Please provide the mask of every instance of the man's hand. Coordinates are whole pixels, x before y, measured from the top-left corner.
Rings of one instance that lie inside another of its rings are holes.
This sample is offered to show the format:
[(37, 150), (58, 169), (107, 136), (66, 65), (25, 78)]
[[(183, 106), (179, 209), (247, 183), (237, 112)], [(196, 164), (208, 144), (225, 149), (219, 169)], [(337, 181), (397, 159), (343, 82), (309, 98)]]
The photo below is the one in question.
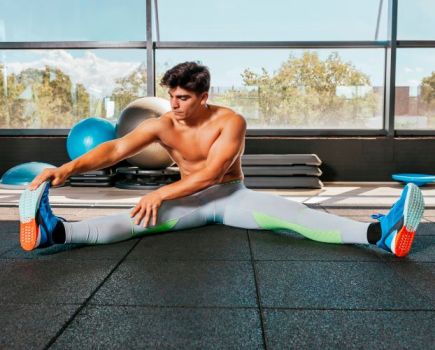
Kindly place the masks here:
[(31, 183), (29, 184), (28, 189), (32, 191), (36, 189), (44, 182), (48, 180), (52, 180), (51, 181), (52, 186), (56, 186), (64, 184), (69, 177), (70, 173), (61, 167), (59, 168), (47, 168), (45, 169), (33, 179)]
[(158, 208), (161, 206), (162, 200), (161, 196), (155, 191), (148, 194), (142, 197), (139, 202), (134, 208), (131, 212), (131, 217), (135, 217), (135, 224), (139, 225), (143, 218), (146, 217), (142, 226), (147, 227), (151, 216), (152, 220), (152, 225), (155, 226), (157, 221), (157, 216)]

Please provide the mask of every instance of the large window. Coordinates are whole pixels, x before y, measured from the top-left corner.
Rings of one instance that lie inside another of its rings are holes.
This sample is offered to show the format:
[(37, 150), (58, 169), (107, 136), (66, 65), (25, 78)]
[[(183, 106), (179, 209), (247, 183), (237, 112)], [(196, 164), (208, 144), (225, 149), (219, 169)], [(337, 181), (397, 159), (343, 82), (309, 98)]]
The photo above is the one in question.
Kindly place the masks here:
[(398, 34), (397, 36), (399, 40), (435, 40), (435, 0), (400, 0), (398, 3), (399, 6), (398, 11)]
[[(156, 57), (156, 67), (157, 80), (163, 75), (166, 69), (179, 62), (188, 61), (198, 61), (207, 65), (210, 69), (212, 77), (210, 97), (212, 103), (228, 106), (239, 112), (247, 119), (249, 128), (264, 129), (381, 129), (382, 125), (384, 53), (383, 49), (299, 50), (158, 50)], [(158, 96), (167, 97), (167, 92), (160, 88), (157, 91)]]
[[(395, 95), (395, 129), (400, 130), (435, 130), (435, 43), (428, 43), (421, 47), (418, 41), (424, 40), (428, 41), (435, 40), (435, 28), (433, 24), (435, 20), (435, 0), (399, 0), (398, 5), (398, 25), (397, 38), (405, 44), (397, 50), (396, 82)], [(405, 40), (417, 41), (408, 46)]]
[(113, 41), (146, 40), (146, 13), (144, 0), (130, 0), (126, 1), (112, 0), (76, 0), (72, 1), (58, 0), (38, 0), (34, 1), (24, 0), (0, 0), (0, 41), (13, 42), (54, 41)]
[(122, 108), (132, 100), (139, 97), (146, 96), (147, 90), (146, 58), (142, 50), (40, 50), (36, 51), (20, 50), (2, 50), (0, 54), (0, 128), (7, 129), (29, 128), (34, 129), (71, 128), (77, 121), (90, 116), (98, 116), (114, 121)]
[[(350, 0), (311, 0), (299, 1), (277, 0), (242, 0), (232, 1), (228, 0), (214, 1), (193, 0), (175, 1), (164, 0), (158, 2), (158, 8), (160, 23), (160, 39), (166, 41), (282, 41), (333, 40), (382, 40), (386, 39), (387, 1), (383, 3), (383, 8), (379, 11), (380, 0), (366, 0), (362, 1)], [(379, 12), (379, 30), (377, 31)]]
[(82, 0), (70, 1), (48, 0), (0, 0), (0, 135), (66, 134), (74, 123), (89, 116), (100, 116), (113, 121), (130, 101), (143, 95), (167, 97), (167, 92), (160, 87), (159, 81), (165, 70), (182, 61), (198, 61), (210, 68), (212, 76), (210, 102), (230, 106), (248, 120), (248, 135), (393, 135), (435, 134), (435, 104), (433, 88), (435, 79), (435, 0), (308, 0), (304, 1), (272, 0), (171, 1), (167, 0)]
[(398, 129), (421, 129), (419, 130), (435, 129), (435, 49), (423, 49), (400, 49), (397, 54), (395, 114), (395, 127)]

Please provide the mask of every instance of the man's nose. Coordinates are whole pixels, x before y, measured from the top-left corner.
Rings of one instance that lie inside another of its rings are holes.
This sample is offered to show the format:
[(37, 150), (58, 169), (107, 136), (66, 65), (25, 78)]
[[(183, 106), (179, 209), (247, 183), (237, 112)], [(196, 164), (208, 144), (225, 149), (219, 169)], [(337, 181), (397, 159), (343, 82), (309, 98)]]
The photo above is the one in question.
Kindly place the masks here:
[(172, 100), (171, 103), (171, 108), (173, 109), (177, 109), (179, 106), (178, 102), (176, 100)]

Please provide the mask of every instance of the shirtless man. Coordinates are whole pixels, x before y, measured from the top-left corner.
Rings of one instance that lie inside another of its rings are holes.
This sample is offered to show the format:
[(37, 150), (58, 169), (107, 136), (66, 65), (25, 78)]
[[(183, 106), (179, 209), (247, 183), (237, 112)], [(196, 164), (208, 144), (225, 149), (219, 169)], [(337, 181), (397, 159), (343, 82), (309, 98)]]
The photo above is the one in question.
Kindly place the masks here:
[[(171, 106), (171, 111), (159, 117), (146, 120), (124, 137), (104, 143), (79, 158), (54, 169), (46, 169), (36, 177), (22, 195), (20, 201), (20, 243), (24, 250), (46, 247), (55, 243), (78, 243), (99, 244), (117, 242), (149, 233), (173, 231), (206, 225), (212, 223), (250, 229), (263, 229), (282, 232), (295, 231), (310, 239), (328, 243), (346, 243), (375, 244), (379, 247), (398, 256), (405, 256), (409, 253), (416, 230), (424, 210), (423, 198), (418, 187), (411, 184), (406, 186), (401, 196), (387, 215), (374, 215), (380, 221), (376, 223), (363, 223), (308, 208), (303, 204), (285, 199), (277, 195), (253, 191), (244, 187), (241, 160), (244, 149), (246, 122), (242, 116), (228, 108), (207, 104), (210, 76), (208, 69), (193, 62), (185, 62), (174, 67), (165, 73), (161, 83), (168, 88)], [(73, 174), (109, 167), (135, 154), (152, 142), (159, 142), (169, 153), (180, 169), (181, 179), (147, 194), (129, 211), (73, 223), (65, 221), (53, 214), (49, 203), (48, 194), (50, 185), (61, 185)]]

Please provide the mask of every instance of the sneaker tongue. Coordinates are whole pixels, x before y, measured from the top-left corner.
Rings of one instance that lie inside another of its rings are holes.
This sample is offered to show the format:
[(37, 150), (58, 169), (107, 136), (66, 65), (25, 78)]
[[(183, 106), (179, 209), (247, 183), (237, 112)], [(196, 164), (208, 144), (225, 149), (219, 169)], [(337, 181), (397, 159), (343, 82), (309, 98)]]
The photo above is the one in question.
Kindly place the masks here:
[(377, 214), (373, 214), (372, 213), (371, 218), (376, 219), (380, 221), (381, 218), (385, 216), (384, 214), (379, 213)]

